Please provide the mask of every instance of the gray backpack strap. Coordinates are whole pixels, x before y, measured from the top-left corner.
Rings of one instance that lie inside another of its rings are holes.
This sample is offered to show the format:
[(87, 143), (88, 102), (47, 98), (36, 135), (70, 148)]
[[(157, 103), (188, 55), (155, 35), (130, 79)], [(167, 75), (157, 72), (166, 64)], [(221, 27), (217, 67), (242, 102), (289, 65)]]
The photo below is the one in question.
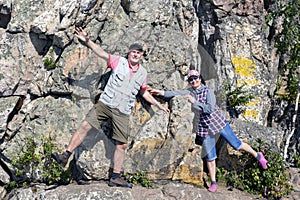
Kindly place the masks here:
[(94, 104), (97, 103), (98, 100), (102, 92), (103, 92), (106, 85), (111, 74), (111, 68), (106, 68), (106, 69), (103, 74), (101, 74), (99, 78), (92, 81), (91, 80), (90, 87), (90, 98), (91, 100)]

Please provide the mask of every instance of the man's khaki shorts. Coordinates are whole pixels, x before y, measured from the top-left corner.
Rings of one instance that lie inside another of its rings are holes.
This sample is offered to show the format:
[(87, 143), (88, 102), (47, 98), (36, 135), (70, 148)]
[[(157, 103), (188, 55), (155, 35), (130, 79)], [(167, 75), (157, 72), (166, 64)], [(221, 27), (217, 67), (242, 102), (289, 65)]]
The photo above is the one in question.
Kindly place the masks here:
[(127, 143), (128, 141), (129, 133), (130, 129), (129, 127), (130, 115), (127, 115), (122, 113), (118, 110), (107, 106), (103, 103), (100, 101), (98, 101), (87, 114), (85, 119), (90, 125), (99, 130), (101, 127), (102, 123), (108, 120), (111, 120), (112, 128), (113, 132), (112, 137), (113, 139), (122, 143)]

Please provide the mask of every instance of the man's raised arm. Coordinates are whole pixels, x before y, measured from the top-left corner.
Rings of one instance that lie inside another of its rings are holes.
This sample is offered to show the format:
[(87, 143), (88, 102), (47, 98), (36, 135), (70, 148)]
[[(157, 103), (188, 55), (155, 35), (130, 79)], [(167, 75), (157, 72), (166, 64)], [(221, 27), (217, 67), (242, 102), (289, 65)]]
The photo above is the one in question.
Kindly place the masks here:
[(75, 32), (76, 32), (75, 36), (80, 40), (86, 44), (92, 51), (100, 57), (106, 60), (108, 60), (108, 53), (104, 51), (102, 47), (91, 40), (89, 38), (88, 33), (84, 31), (81, 27), (76, 27)]

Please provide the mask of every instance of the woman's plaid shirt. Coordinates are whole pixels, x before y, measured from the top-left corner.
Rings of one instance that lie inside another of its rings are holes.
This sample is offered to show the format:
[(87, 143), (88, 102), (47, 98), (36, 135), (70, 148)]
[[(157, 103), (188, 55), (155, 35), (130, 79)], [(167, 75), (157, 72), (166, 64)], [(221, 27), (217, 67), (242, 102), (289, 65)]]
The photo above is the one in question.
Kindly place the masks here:
[(171, 98), (177, 95), (184, 96), (189, 94), (193, 96), (196, 100), (196, 102), (192, 104), (192, 108), (195, 113), (195, 117), (194, 122), (199, 124), (195, 124), (195, 126), (197, 133), (200, 137), (204, 137), (210, 134), (216, 134), (220, 133), (225, 126), (227, 121), (219, 108), (216, 104), (216, 99), (214, 94), (212, 90), (203, 84), (200, 88), (196, 89), (190, 88), (186, 90), (166, 91), (164, 93), (164, 98)]
[[(226, 119), (216, 104), (215, 104), (211, 106), (213, 107), (213, 109), (212, 113), (207, 113), (203, 112), (203, 109), (195, 109), (195, 113), (196, 121), (199, 121), (197, 135), (201, 136), (199, 137), (204, 137), (210, 134), (214, 135), (221, 132), (221, 130), (225, 127), (226, 123)], [(196, 99), (197, 100), (196, 105), (201, 108), (201, 104), (205, 104), (212, 103), (212, 102), (208, 102), (208, 97), (207, 99), (208, 92), (211, 98), (210, 99), (214, 98), (213, 99), (213, 103), (215, 102), (215, 96), (212, 91), (208, 91), (211, 90), (206, 86), (202, 86), (201, 88), (193, 92), (193, 94)]]

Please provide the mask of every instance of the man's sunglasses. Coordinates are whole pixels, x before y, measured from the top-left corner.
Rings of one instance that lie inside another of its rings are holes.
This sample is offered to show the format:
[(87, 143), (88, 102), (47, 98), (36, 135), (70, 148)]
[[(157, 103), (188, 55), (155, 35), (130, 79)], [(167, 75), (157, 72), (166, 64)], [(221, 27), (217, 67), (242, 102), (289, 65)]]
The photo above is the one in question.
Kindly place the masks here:
[(188, 82), (193, 82), (191, 81), (196, 80), (200, 77), (198, 76), (193, 76), (188, 78)]

